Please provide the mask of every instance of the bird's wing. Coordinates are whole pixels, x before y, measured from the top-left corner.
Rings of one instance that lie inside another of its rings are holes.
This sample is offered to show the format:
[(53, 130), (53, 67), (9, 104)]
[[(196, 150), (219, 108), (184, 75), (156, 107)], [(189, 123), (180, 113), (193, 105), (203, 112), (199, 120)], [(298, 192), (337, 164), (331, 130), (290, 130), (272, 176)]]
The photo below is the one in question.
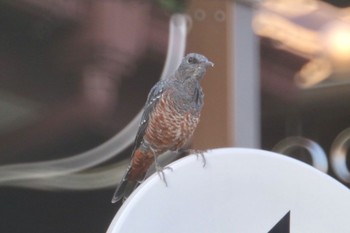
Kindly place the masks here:
[(199, 85), (195, 90), (194, 96), (194, 100), (196, 107), (200, 110), (201, 110), (203, 106), (204, 94), (201, 87)]
[(134, 149), (132, 155), (133, 155), (135, 151), (140, 145), (143, 139), (146, 129), (148, 125), (150, 115), (157, 104), (158, 103), (161, 96), (164, 92), (166, 87), (165, 83), (167, 83), (165, 81), (161, 80), (153, 86), (148, 95), (148, 97), (144, 107), (144, 110), (138, 130), (137, 134), (136, 135)]
[[(151, 113), (159, 101), (160, 97), (165, 90), (165, 81), (159, 81), (151, 90), (149, 94), (146, 102), (144, 108), (144, 110), (138, 130), (136, 135), (134, 148), (131, 157), (135, 156), (135, 153), (139, 147), (143, 139), (146, 129), (148, 125), (149, 118)], [(124, 197), (126, 197), (134, 190), (138, 183), (137, 182), (128, 180), (128, 176), (130, 175), (131, 167), (130, 164), (115, 192), (113, 196), (112, 203), (114, 203), (118, 201)]]

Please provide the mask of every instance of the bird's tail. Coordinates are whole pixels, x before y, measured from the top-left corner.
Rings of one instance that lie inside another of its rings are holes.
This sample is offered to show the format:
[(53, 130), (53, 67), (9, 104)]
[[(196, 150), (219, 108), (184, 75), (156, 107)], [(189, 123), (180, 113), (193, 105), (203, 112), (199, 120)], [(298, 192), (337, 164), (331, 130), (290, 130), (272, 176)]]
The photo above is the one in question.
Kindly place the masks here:
[(138, 183), (137, 181), (132, 181), (128, 179), (128, 176), (130, 172), (130, 167), (129, 167), (126, 172), (116, 190), (111, 201), (113, 203), (115, 203), (121, 200), (121, 199), (125, 200), (131, 193), (136, 187)]
[(142, 182), (145, 177), (146, 173), (153, 161), (153, 156), (146, 153), (146, 154), (142, 152), (138, 149), (136, 149), (132, 154), (132, 159), (129, 166), (120, 183), (116, 190), (112, 199), (112, 203), (118, 202), (118, 201), (122, 199), (126, 199), (137, 186)]

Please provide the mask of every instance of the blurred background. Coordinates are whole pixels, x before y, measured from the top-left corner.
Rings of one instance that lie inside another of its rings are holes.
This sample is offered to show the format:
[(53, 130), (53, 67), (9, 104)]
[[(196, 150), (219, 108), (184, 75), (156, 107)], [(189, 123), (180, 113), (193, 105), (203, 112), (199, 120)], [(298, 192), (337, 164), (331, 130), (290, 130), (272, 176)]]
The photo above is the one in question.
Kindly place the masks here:
[[(109, 177), (113, 181), (107, 185), (87, 185), (81, 189), (59, 185), (54, 188), (39, 182), (44, 179), (6, 179), (6, 175), (21, 174), (23, 164), (69, 158), (99, 146), (120, 132), (142, 108), (149, 90), (161, 76), (168, 50), (169, 24), (172, 15), (180, 13), (187, 15), (186, 51), (202, 53), (215, 63), (214, 69), (210, 70), (202, 83), (206, 97), (200, 124), (193, 139), (192, 147), (198, 149), (225, 147), (250, 147), (276, 151), (301, 160), (332, 176), (347, 186), (350, 182), (349, 161), (346, 157), (350, 138), (350, 109), (347, 104), (350, 98), (350, 4), (345, 0), (318, 1), (314, 0), (147, 0), (114, 0), (96, 1), (74, 0), (0, 0), (0, 178), (0, 232), (83, 232), (90, 233), (105, 232), (121, 204), (113, 205), (109, 202), (120, 178)], [(119, 164), (131, 154), (130, 144), (113, 158), (102, 162), (95, 169), (109, 168), (114, 164)], [(70, 177), (61, 176), (62, 182), (69, 182)], [(84, 171), (78, 171), (77, 175), (84, 175)], [(11, 165), (20, 164), (15, 170)]]

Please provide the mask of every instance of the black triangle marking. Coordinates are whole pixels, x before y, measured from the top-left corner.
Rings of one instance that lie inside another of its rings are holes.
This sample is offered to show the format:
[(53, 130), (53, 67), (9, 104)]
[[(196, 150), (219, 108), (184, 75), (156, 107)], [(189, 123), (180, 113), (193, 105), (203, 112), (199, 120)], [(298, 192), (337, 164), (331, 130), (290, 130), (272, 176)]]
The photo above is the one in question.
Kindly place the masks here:
[(268, 233), (290, 233), (290, 211), (289, 211)]

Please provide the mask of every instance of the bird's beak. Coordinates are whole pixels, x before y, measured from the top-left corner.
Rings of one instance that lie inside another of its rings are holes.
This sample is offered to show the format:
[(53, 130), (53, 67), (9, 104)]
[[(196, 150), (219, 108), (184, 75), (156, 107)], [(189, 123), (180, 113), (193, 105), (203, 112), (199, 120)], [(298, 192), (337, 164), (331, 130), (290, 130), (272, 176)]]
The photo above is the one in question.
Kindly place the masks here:
[(213, 67), (214, 67), (214, 63), (210, 61), (207, 61), (205, 64), (206, 67), (210, 67), (208, 66)]

